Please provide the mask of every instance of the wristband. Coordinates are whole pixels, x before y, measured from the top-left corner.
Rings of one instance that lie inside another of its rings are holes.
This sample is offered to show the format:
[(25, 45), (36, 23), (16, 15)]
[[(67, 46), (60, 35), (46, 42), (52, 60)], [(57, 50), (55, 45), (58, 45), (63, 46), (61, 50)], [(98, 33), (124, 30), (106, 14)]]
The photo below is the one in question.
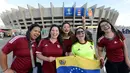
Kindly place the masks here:
[(3, 72), (7, 71), (8, 69), (7, 67), (4, 71), (3, 69)]

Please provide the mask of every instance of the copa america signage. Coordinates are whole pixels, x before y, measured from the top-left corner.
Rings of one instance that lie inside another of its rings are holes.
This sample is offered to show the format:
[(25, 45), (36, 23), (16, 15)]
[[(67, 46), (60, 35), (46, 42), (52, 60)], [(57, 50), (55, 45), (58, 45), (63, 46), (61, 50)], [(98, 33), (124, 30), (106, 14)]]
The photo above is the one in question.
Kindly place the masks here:
[(78, 16), (84, 16), (84, 8), (76, 8), (76, 12), (75, 15)]
[[(72, 7), (65, 7), (64, 10), (64, 16), (74, 16), (74, 8)], [(76, 8), (75, 11), (75, 16), (84, 16), (84, 11), (85, 9), (83, 8)], [(89, 11), (91, 10), (93, 14), (94, 10), (94, 8), (88, 8), (90, 9), (86, 9), (86, 15), (87, 16), (89, 16)]]
[(70, 7), (66, 7), (65, 9), (64, 7), (64, 16), (73, 16), (74, 14), (74, 8)]

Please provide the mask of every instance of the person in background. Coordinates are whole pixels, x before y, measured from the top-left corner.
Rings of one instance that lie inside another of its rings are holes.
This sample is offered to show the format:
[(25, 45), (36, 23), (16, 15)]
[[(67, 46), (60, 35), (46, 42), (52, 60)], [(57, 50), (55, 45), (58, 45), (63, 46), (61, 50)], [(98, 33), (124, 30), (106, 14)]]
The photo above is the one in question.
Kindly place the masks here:
[(98, 54), (102, 63), (104, 63), (104, 58), (102, 54), (104, 47), (106, 50), (106, 54), (107, 60), (105, 64), (106, 69), (107, 73), (128, 73), (128, 66), (130, 69), (130, 62), (128, 56), (128, 52), (127, 47), (125, 42), (125, 38), (123, 34), (118, 30), (116, 30), (112, 24), (107, 20), (103, 19), (105, 20), (100, 21), (99, 26), (98, 24), (97, 35), (97, 39), (98, 43), (97, 41)]
[[(38, 44), (41, 38), (41, 33), (40, 35), (41, 28), (40, 26), (36, 24), (32, 24), (29, 28), (26, 33), (26, 36), (16, 36), (12, 38), (12, 39), (8, 41), (6, 45), (3, 47), (1, 52), (0, 53), (0, 65), (2, 69), (3, 73), (16, 73), (14, 72), (19, 73), (28, 73), (28, 72), (32, 67), (30, 52), (30, 46), (32, 47), (34, 56), (36, 57), (36, 56), (35, 52)], [(13, 52), (13, 55), (14, 59), (11, 65), (11, 69), (10, 67), (8, 67), (7, 61), (8, 61), (7, 57), (10, 52)]]
[(61, 34), (63, 41), (65, 54), (67, 56), (70, 54), (71, 50), (72, 43), (74, 36), (73, 32), (71, 30), (71, 25), (67, 22), (63, 22), (61, 26)]
[(72, 54), (75, 55), (81, 56), (81, 57), (94, 60), (96, 59), (95, 54), (94, 44), (92, 40), (89, 40), (87, 36), (86, 37), (87, 33), (86, 35), (84, 28), (80, 27), (76, 29), (75, 32), (76, 39), (75, 39), (73, 44), (72, 47)]
[(56, 57), (59, 57), (63, 56), (63, 47), (62, 49), (63, 45), (62, 39), (60, 34), (60, 30), (59, 26), (53, 24), (50, 29), (49, 34), (47, 38), (41, 40), (37, 50), (36, 53), (37, 53), (37, 57), (41, 60), (43, 60), (43, 64), (42, 69), (43, 73), (56, 73), (56, 62), (55, 61)]
[(13, 33), (12, 31), (12, 37), (15, 37), (16, 36), (14, 31)]
[[(86, 27), (85, 23), (86, 25), (86, 20), (85, 16), (82, 16), (83, 27), (85, 31), (85, 33), (89, 34), (85, 36), (89, 37), (87, 38), (93, 40), (93, 38), (92, 34), (88, 29), (88, 27)], [(92, 29), (93, 29), (93, 28), (92, 27)]]
[(0, 32), (0, 36), (3, 40), (4, 36), (4, 32)]

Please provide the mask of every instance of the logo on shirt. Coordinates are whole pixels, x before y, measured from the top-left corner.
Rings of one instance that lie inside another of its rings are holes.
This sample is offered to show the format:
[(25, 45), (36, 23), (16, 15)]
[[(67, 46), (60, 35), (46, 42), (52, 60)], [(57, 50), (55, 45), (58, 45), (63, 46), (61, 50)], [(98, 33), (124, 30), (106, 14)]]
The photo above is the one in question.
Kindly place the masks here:
[(49, 45), (46, 44), (45, 46), (47, 47)]
[(91, 49), (94, 49), (92, 48), (94, 47), (90, 46)]
[(58, 48), (60, 48), (60, 45), (57, 45)]
[(32, 47), (34, 47), (34, 44), (32, 44)]
[(77, 50), (80, 51), (80, 49)]
[(114, 44), (117, 44), (117, 41), (114, 41)]

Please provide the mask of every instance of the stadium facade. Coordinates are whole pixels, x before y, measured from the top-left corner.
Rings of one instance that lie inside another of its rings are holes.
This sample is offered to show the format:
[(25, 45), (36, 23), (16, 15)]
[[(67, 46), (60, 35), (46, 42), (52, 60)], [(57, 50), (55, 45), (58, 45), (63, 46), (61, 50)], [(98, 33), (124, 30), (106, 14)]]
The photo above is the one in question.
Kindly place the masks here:
[(54, 7), (52, 3), (50, 3), (50, 8), (45, 8), (40, 4), (38, 4), (38, 8), (35, 8), (29, 5), (27, 5), (27, 9), (22, 7), (18, 6), (18, 9), (13, 9), (12, 7), (11, 11), (7, 11), (2, 13), (1, 16), (1, 18), (7, 28), (8, 28), (12, 27), (10, 28), (21, 29), (27, 29), (31, 24), (36, 23), (37, 23), (45, 27), (48, 27), (53, 24), (61, 25), (64, 21), (68, 22), (74, 27), (83, 25), (82, 24), (82, 16), (85, 16), (86, 18), (86, 24), (84, 25), (89, 26), (97, 26), (100, 20), (103, 19), (107, 19), (111, 22), (113, 23), (111, 24), (115, 24), (116, 21), (118, 17), (119, 13), (115, 9), (111, 9), (111, 7), (109, 7), (105, 8), (105, 6), (97, 7), (97, 4), (90, 7), (87, 6), (87, 3), (80, 7), (76, 7), (76, 3), (71, 7), (65, 7), (63, 2), (63, 6), (61, 7)]

